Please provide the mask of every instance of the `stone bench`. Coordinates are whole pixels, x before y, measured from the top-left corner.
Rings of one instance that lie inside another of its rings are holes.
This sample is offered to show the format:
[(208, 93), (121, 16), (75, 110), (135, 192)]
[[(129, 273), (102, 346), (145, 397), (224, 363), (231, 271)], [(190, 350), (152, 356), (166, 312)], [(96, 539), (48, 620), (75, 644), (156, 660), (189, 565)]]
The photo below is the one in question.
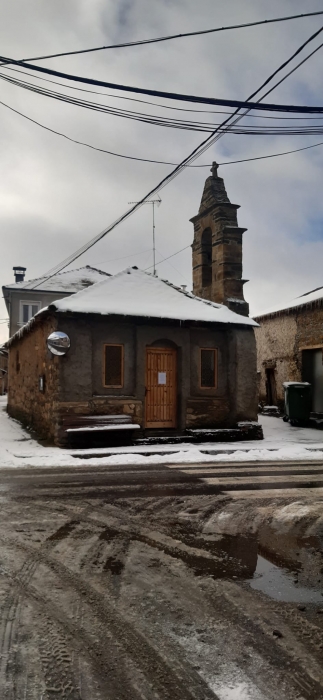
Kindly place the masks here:
[(102, 446), (107, 446), (111, 444), (124, 444), (132, 441), (133, 432), (142, 428), (139, 424), (132, 423), (131, 417), (125, 414), (115, 415), (91, 415), (89, 416), (73, 414), (62, 419), (60, 431), (59, 444), (62, 446), (74, 445), (81, 446), (87, 446), (91, 443), (102, 444)]

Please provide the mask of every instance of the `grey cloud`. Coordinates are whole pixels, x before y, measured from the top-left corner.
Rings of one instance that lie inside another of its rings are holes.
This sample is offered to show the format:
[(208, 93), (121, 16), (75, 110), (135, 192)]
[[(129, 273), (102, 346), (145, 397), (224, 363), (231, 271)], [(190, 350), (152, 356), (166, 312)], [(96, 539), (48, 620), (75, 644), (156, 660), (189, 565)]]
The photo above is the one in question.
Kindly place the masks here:
[[(12, 279), (12, 266), (18, 263), (27, 265), (29, 276), (41, 275), (109, 224), (127, 208), (129, 201), (139, 199), (169, 171), (169, 167), (121, 160), (76, 146), (42, 130), (0, 106), (1, 129), (0, 194), (1, 236), (0, 279), (3, 284)], [(244, 240), (244, 276), (251, 280), (244, 289), (254, 311), (322, 284), (322, 242), (310, 236), (311, 221), (322, 218), (321, 176), (323, 152), (322, 148), (281, 158), (220, 168), (231, 200), (241, 205), (238, 222), (249, 228)], [(130, 4), (113, 0), (76, 0), (44, 3), (39, 0), (16, 0), (0, 9), (3, 53), (17, 57), (29, 56), (164, 34), (321, 9), (319, 1), (285, 0), (282, 7), (280, 0), (229, 0), (225, 3), (212, 0), (161, 1), (133, 0)], [(45, 63), (55, 68), (124, 83), (208, 95), (246, 97), (321, 24), (320, 18), (183, 40), (142, 48), (126, 49), (52, 60)], [(97, 146), (123, 153), (178, 162), (202, 140), (203, 135), (148, 126), (58, 103), (5, 84), (1, 80), (1, 100), (53, 128)], [(197, 212), (207, 169), (190, 169), (161, 192), (163, 203), (156, 213), (158, 257), (169, 255), (192, 242), (192, 226), (188, 219)], [(151, 265), (151, 211), (145, 206), (74, 265), (95, 264), (113, 273), (131, 263), (145, 267)], [(223, 138), (200, 159), (205, 163), (254, 156), (314, 143), (316, 137), (294, 138), (243, 137), (231, 135)], [(272, 99), (297, 102), (309, 96), (319, 102), (323, 55), (319, 53), (273, 93)], [(191, 282), (190, 249), (158, 267), (160, 275), (179, 283)], [(166, 114), (162, 109), (93, 94), (93, 99), (126, 108)], [(220, 116), (203, 114), (203, 119), (218, 120)], [(128, 254), (130, 259), (108, 262)], [(0, 339), (7, 332), (1, 324)], [(3, 319), (5, 311), (2, 303), (0, 315)]]

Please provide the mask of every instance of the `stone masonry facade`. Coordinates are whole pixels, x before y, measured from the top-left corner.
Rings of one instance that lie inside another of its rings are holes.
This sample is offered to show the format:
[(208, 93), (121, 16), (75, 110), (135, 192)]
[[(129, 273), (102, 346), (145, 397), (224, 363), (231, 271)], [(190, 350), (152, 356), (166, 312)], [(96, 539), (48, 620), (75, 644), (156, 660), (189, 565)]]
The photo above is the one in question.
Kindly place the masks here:
[[(52, 317), (40, 323), (35, 322), (31, 331), (25, 335), (23, 343), (18, 341), (11, 346), (9, 354), (9, 373), (8, 414), (21, 421), (23, 425), (27, 426), (35, 430), (40, 437), (53, 441), (55, 437), (57, 425), (57, 406), (59, 381), (60, 357), (55, 357), (48, 352), (46, 343), (47, 337), (57, 328), (57, 320)], [(42, 376), (43, 390), (40, 390), (40, 380)]]
[(194, 226), (194, 239), (192, 247), (193, 269), (193, 292), (198, 296), (218, 303), (225, 304), (232, 310), (242, 315), (248, 315), (250, 308), (244, 299), (243, 288), (245, 280), (242, 279), (242, 237), (246, 229), (238, 227), (237, 212), (239, 206), (231, 203), (227, 195), (223, 180), (217, 174), (217, 164), (213, 162), (212, 175), (206, 181), (198, 214), (191, 219)]
[(302, 369), (303, 351), (323, 348), (323, 310), (322, 299), (319, 304), (305, 306), (270, 315), (266, 317), (255, 317), (261, 327), (255, 329), (257, 349), (257, 367), (259, 379), (259, 397), (261, 402), (266, 402), (266, 368), (274, 371), (278, 404), (283, 404), (284, 398), (283, 382), (290, 381), (302, 381), (303, 377)]

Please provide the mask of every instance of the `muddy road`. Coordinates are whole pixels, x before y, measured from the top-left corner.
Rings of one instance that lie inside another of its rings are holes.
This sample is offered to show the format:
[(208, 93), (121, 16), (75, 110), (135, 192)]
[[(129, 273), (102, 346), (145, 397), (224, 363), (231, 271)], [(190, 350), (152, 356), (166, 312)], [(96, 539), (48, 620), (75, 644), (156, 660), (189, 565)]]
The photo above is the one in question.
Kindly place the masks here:
[[(296, 700), (320, 700), (323, 696), (323, 528), (320, 524), (323, 504), (320, 482), (323, 466), (317, 465), (226, 465), (205, 468), (170, 466), (89, 467), (46, 469), (0, 470), (0, 598), (1, 618), (0, 641), (0, 695), (2, 700), (160, 700)], [(231, 468), (230, 479), (238, 479), (229, 492), (221, 481), (221, 473)], [(250, 490), (250, 484), (260, 475), (263, 491)], [(281, 477), (273, 488), (274, 473)], [(306, 473), (308, 489), (303, 487)]]

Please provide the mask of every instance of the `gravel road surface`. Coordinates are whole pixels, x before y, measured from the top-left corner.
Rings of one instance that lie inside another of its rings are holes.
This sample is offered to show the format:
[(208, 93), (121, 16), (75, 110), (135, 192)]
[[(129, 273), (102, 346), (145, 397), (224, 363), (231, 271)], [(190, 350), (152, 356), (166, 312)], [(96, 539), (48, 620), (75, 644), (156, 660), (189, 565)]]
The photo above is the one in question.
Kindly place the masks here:
[[(212, 525), (225, 506), (251, 521), (256, 508), (284, 507), (295, 501), (295, 493), (305, 504), (316, 498), (322, 504), (323, 465), (225, 464), (183, 467), (169, 466), (88, 467), (85, 462), (82, 468), (0, 470), (0, 604), (1, 608), (0, 651), (0, 683), (2, 700), (160, 700), (318, 700), (323, 698), (323, 604), (302, 605), (276, 600), (249, 585), (257, 564), (257, 537), (250, 526), (238, 536)], [(312, 555), (323, 571), (322, 548), (315, 537)]]

